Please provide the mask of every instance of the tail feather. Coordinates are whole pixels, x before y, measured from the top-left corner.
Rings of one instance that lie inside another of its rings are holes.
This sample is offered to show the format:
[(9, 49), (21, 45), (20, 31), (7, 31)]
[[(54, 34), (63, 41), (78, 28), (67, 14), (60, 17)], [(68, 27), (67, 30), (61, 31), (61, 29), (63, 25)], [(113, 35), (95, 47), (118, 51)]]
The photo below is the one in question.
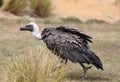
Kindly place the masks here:
[(95, 54), (96, 53), (92, 51), (89, 46), (85, 45), (83, 46), (82, 47), (83, 51), (85, 55), (86, 57), (87, 55), (87, 59), (88, 57), (90, 61), (88, 61), (92, 64), (98, 69), (104, 70), (103, 67), (102, 62), (99, 57)]
[(91, 51), (90, 57), (91, 61), (92, 64), (98, 69), (104, 70), (103, 67), (102, 63), (100, 59), (95, 53)]

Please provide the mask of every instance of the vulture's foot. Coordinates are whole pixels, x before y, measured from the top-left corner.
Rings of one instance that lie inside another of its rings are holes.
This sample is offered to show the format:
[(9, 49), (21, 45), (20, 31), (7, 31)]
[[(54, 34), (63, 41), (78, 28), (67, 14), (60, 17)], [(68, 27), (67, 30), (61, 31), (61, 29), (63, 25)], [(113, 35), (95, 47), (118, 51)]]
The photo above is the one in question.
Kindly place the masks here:
[(50, 74), (50, 77), (52, 77), (57, 69), (62, 67), (62, 64), (67, 64), (67, 59), (63, 60), (65, 59), (59, 58), (58, 61), (57, 65), (54, 67)]
[(57, 64), (53, 69), (50, 74), (50, 77), (52, 77), (57, 69), (62, 67), (62, 65), (61, 64)]
[(92, 68), (94, 66), (88, 66), (90, 67), (85, 67), (86, 69), (87, 70)]
[(84, 73), (82, 77), (81, 76), (81, 80), (88, 78), (87, 77), (87, 73), (88, 69), (90, 69), (94, 66), (85, 67), (81, 62), (81, 65), (83, 69)]
[(83, 69), (84, 73), (82, 77), (81, 76), (81, 80), (88, 78), (87, 77), (87, 70), (92, 68), (94, 66), (90, 66), (88, 67), (84, 67)]

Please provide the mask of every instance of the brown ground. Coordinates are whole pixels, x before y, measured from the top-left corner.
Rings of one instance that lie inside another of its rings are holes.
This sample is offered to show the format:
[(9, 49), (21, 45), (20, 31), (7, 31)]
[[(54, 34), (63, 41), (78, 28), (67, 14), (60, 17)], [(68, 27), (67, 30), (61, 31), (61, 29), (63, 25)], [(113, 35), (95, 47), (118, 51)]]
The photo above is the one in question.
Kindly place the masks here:
[(104, 20), (108, 22), (114, 22), (119, 20), (120, 18), (120, 10), (119, 6), (115, 4), (115, 0), (53, 0), (54, 2), (54, 6), (53, 13), (60, 17), (70, 17), (72, 16), (77, 17), (82, 20), (85, 21), (89, 19), (97, 19)]

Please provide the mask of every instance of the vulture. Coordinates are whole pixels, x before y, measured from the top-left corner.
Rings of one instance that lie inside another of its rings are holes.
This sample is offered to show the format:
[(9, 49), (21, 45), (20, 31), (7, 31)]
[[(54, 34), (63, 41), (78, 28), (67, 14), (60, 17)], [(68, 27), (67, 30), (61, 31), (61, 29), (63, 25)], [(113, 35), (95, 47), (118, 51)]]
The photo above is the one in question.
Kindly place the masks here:
[(45, 28), (40, 32), (39, 33), (39, 28), (37, 24), (33, 22), (30, 22), (30, 23), (21, 27), (20, 26), (20, 31), (30, 31), (32, 33), (33, 37), (34, 37), (39, 40), (43, 40), (43, 41), (46, 45), (49, 50), (55, 55), (58, 56), (58, 63), (53, 70), (55, 71), (56, 68), (61, 67), (61, 64), (64, 59), (64, 63), (66, 64), (68, 60), (69, 60), (74, 63), (79, 63), (83, 69), (83, 76), (81, 78), (83, 79), (87, 77), (87, 71), (89, 68), (90, 70), (92, 66), (87, 67), (87, 66), (84, 65), (87, 64), (91, 64), (97, 68), (98, 69), (104, 70), (103, 67), (102, 62), (98, 56), (96, 54), (90, 47), (88, 43), (91, 43), (92, 41), (92, 37), (74, 28), (62, 26), (56, 27), (57, 28), (51, 27)]

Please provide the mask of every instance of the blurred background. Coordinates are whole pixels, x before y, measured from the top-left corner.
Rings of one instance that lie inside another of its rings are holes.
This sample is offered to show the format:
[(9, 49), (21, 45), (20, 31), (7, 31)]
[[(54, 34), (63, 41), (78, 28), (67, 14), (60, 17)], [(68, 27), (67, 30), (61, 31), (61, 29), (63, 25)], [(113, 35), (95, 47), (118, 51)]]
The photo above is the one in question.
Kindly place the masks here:
[[(75, 17), (82, 21), (86, 21), (90, 19), (105, 20), (103, 21), (110, 22), (114, 22), (119, 21), (120, 17), (120, 1), (118, 0), (89, 0), (85, 1), (79, 0), (44, 0), (46, 1), (40, 0), (25, 0), (27, 1), (19, 0), (1, 0), (0, 3), (1, 8), (2, 10), (1, 12), (7, 11), (8, 12), (11, 14), (17, 15), (20, 16), (27, 16), (40, 18), (44, 18), (52, 16), (60, 18), (60, 17), (64, 18), (69, 17)], [(1, 13), (1, 16), (4, 16), (2, 15), (6, 13)]]
[(20, 32), (19, 30), (20, 26), (24, 25), (30, 22), (36, 22), (41, 30), (42, 28), (49, 27), (57, 27), (62, 25), (67, 26), (68, 26), (82, 30), (87, 34), (91, 35), (93, 38), (93, 43), (89, 45), (92, 47), (92, 48), (97, 54), (101, 59), (103, 62), (104, 70), (106, 71), (101, 71), (94, 68), (89, 71), (88, 73), (88, 77), (87, 79), (82, 81), (83, 82), (120, 82), (120, 0), (0, 0), (0, 82), (79, 82), (82, 75), (82, 70), (79, 64), (72, 64), (70, 61), (67, 66), (62, 68), (58, 71), (56, 73), (53, 77), (49, 77), (50, 71), (54, 66), (57, 62), (57, 57), (50, 53), (43, 42), (41, 41), (36, 40), (32, 37), (30, 32)]

